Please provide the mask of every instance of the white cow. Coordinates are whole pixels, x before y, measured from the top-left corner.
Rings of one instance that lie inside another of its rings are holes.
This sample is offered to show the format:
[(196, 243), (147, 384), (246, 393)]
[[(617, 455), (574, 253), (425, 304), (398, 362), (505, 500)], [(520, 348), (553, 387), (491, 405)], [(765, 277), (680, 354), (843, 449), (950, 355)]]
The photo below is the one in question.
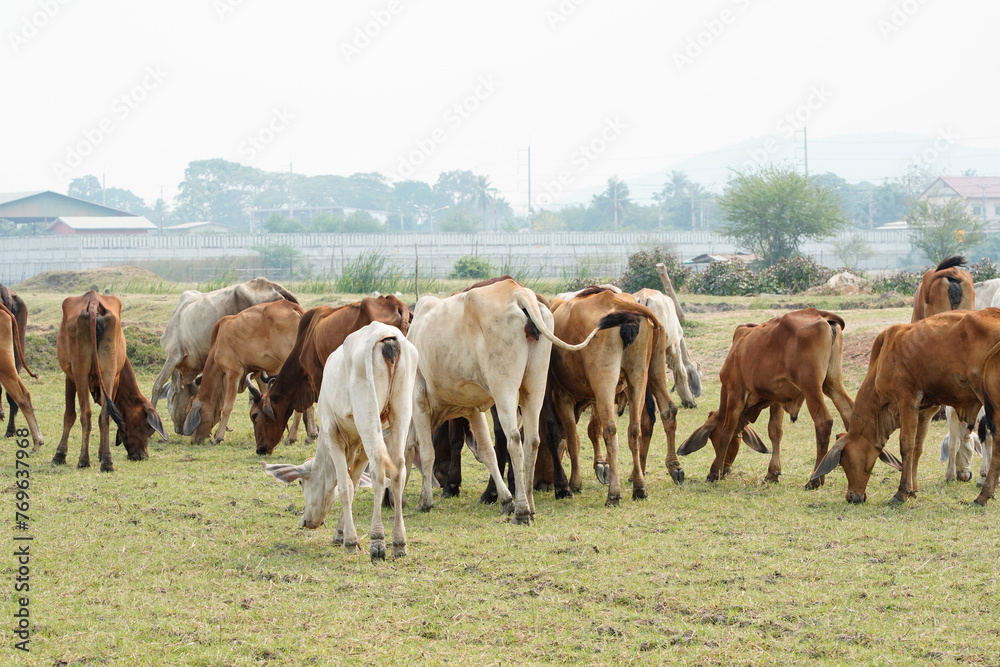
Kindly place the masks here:
[[(413, 397), (413, 425), (408, 443), (408, 460), (418, 445), (422, 482), (419, 509), (426, 511), (433, 507), (432, 489), (434, 453), (431, 432), (449, 419), (464, 417), (469, 420), (477, 441), (475, 456), (486, 465), (497, 487), (497, 497), (505, 513), (514, 512), (515, 523), (529, 523), (534, 512), (533, 489), (524, 480), (534, 478), (534, 468), (539, 442), (539, 422), (552, 344), (571, 350), (582, 349), (600, 329), (595, 328), (583, 342), (572, 346), (554, 336), (552, 312), (539, 305), (534, 292), (509, 279), (444, 298), (426, 296), (417, 303), (407, 336), (421, 354)], [(494, 403), (507, 441), (517, 494), (516, 501), (501, 477), (485, 413)], [(518, 404), (524, 427), (524, 447), (518, 427)]]
[[(317, 411), (320, 426), (316, 455), (299, 466), (288, 464), (264, 464), (264, 470), (286, 484), (301, 478), (305, 502), (301, 525), (308, 528), (319, 528), (332, 507), (338, 487), (342, 510), (333, 544), (343, 544), (349, 553), (357, 551), (358, 539), (352, 515), (352, 502), (356, 487), (369, 460), (374, 497), (380, 500), (388, 477), (394, 501), (394, 520), (392, 543), (394, 557), (406, 556), (406, 539), (402, 513), (402, 500), (406, 477), (404, 465), (406, 440), (413, 403), (413, 389), (418, 366), (418, 352), (396, 327), (374, 321), (348, 336), (341, 347), (332, 353), (325, 364)], [(375, 501), (370, 536), (370, 554), (372, 561), (385, 559), (386, 553), (381, 502)], [(388, 426), (389, 442), (384, 439), (383, 424)]]
[(687, 408), (697, 407), (694, 399), (701, 395), (701, 383), (697, 367), (689, 355), (681, 326), (673, 300), (658, 290), (645, 288), (632, 294), (638, 302), (653, 311), (662, 326), (666, 341), (667, 364), (673, 369), (675, 387), (682, 400), (682, 405)]
[(997, 307), (996, 301), (1000, 302), (1000, 297), (996, 296), (1000, 293), (1000, 278), (974, 283), (975, 297), (975, 309), (980, 310), (987, 307)]
[[(983, 418), (985, 410), (981, 409), (973, 426), (969, 427), (963, 422), (959, 421), (951, 407), (946, 407), (946, 414), (949, 430), (942, 440), (940, 461), (948, 463), (946, 474), (946, 480), (954, 480), (961, 474), (961, 481), (967, 481), (971, 478), (972, 458), (973, 450), (982, 456), (978, 486), (983, 486), (988, 473), (992, 454), (993, 439), (987, 431), (983, 439), (975, 432), (975, 428)], [(951, 456), (950, 442), (957, 440), (962, 443), (955, 455)]]

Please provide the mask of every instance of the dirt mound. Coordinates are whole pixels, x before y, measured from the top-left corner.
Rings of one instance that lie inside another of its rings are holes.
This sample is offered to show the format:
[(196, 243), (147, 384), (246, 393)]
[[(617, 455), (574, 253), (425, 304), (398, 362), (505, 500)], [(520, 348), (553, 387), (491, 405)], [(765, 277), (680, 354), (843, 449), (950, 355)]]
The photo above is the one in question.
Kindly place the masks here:
[(133, 266), (119, 266), (77, 271), (51, 271), (38, 274), (14, 287), (21, 292), (33, 291), (67, 293), (82, 293), (88, 290), (95, 284), (102, 293), (106, 289), (113, 289), (114, 284), (145, 282), (152, 284), (163, 283), (163, 279), (148, 270)]

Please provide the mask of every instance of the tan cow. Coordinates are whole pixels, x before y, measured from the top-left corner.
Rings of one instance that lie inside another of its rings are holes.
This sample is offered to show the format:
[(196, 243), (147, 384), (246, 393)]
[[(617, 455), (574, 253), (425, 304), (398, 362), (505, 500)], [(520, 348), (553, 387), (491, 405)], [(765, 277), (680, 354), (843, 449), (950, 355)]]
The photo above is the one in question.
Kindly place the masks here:
[[(36, 377), (24, 363), (23, 351), (17, 318), (7, 307), (0, 303), (0, 384), (6, 390), (11, 407), (11, 426), (13, 422), (13, 406), (17, 406), (24, 414), (34, 444), (32, 453), (39, 451), (43, 442), (32, 405), (30, 392), (21, 380), (17, 370), (23, 365), (32, 377)], [(8, 437), (15, 434), (11, 431)]]
[[(215, 325), (208, 357), (202, 374), (195, 384), (196, 392), (190, 400), (183, 429), (184, 435), (190, 435), (193, 442), (200, 442), (209, 436), (214, 425), (219, 424), (211, 444), (222, 443), (237, 393), (245, 388), (247, 374), (261, 372), (277, 374), (294, 345), (299, 323), (304, 312), (300, 305), (291, 301), (281, 300), (252, 306), (235, 315), (223, 317)], [(316, 430), (307, 412), (307, 430)]]
[(162, 423), (151, 402), (140, 393), (131, 364), (126, 355), (126, 342), (121, 326), (121, 302), (116, 296), (98, 294), (93, 289), (84, 295), (65, 299), (62, 304), (62, 319), (57, 336), (57, 354), (60, 365), (66, 375), (66, 402), (62, 436), (52, 463), (65, 465), (69, 434), (76, 419), (74, 396), (79, 400), (82, 435), (82, 444), (78, 468), (90, 467), (89, 444), (91, 425), (91, 394), (100, 404), (102, 409), (99, 418), (100, 439), (99, 456), (102, 472), (114, 471), (110, 445), (110, 421), (114, 420), (118, 428), (118, 439), (124, 442), (128, 458), (132, 460), (148, 459), (148, 438), (153, 430), (166, 438)]
[(897, 504), (917, 494), (916, 471), (930, 420), (942, 404), (953, 407), (962, 421), (972, 424), (983, 403), (984, 362), (1000, 340), (1000, 309), (989, 308), (981, 311), (956, 311), (943, 313), (909, 324), (899, 324), (888, 327), (874, 340), (867, 373), (858, 392), (849, 431), (838, 439), (813, 474), (813, 479), (828, 473), (839, 464), (844, 468), (848, 481), (847, 502), (857, 503), (866, 501), (866, 487), (876, 459), (887, 457), (884, 447), (892, 432), (899, 429), (902, 474), (898, 490), (891, 500)]
[(942, 261), (935, 269), (925, 272), (915, 294), (911, 323), (932, 315), (951, 310), (969, 310), (975, 307), (974, 284), (970, 273), (958, 267), (965, 265), (966, 261), (963, 256), (953, 256)]
[[(462, 416), (469, 420), (477, 440), (476, 456), (486, 465), (497, 487), (498, 500), (506, 513), (514, 512), (515, 523), (529, 523), (534, 512), (533, 489), (524, 483), (525, 478), (532, 479), (539, 440), (539, 418), (552, 345), (578, 349), (590, 342), (597, 330), (572, 347), (552, 334), (552, 316), (548, 309), (539, 305), (535, 293), (511, 280), (501, 281), (442, 299), (430, 295), (418, 301), (407, 337), (418, 350), (420, 359), (414, 394), (413, 425), (407, 451), (409, 458), (418, 444), (422, 481), (419, 509), (426, 511), (433, 507), (432, 487), (434, 455), (432, 432), (447, 420)], [(501, 477), (484, 411), (495, 405), (507, 442), (516, 485), (516, 501)], [(524, 431), (523, 442), (518, 426), (518, 406), (520, 405)]]
[[(710, 482), (725, 478), (739, 450), (739, 436), (747, 425), (755, 421), (763, 408), (778, 405), (780, 409), (772, 407), (769, 430), (774, 448), (767, 479), (776, 483), (781, 473), (780, 460), (781, 419), (784, 410), (795, 420), (804, 401), (814, 421), (818, 464), (827, 453), (833, 422), (824, 399), (824, 394), (832, 399), (845, 424), (851, 422), (853, 401), (847, 393), (842, 381), (842, 354), (844, 319), (833, 313), (810, 308), (790, 312), (761, 324), (744, 324), (735, 329), (732, 345), (720, 371), (721, 389), (719, 408), (683, 442), (678, 451), (682, 456), (700, 450), (710, 438), (716, 453), (707, 478)], [(821, 477), (808, 481), (806, 489), (816, 488), (824, 482)], [(748, 437), (753, 433), (744, 433), (744, 440), (759, 450)]]
[[(675, 408), (669, 397), (663, 348), (659, 347), (658, 363), (652, 363), (661, 328), (654, 312), (636, 302), (633, 296), (595, 287), (584, 291), (569, 301), (553, 300), (553, 314), (556, 334), (565, 340), (576, 340), (594, 327), (600, 332), (593, 342), (581, 351), (553, 350), (549, 373), (549, 390), (559, 428), (566, 438), (572, 473), (567, 483), (552, 442), (547, 443), (555, 468), (555, 484), (558, 497), (563, 497), (582, 488), (576, 420), (582, 407), (593, 403), (597, 421), (592, 420), (595, 474), (600, 482), (609, 484), (606, 506), (617, 506), (621, 498), (621, 484), (618, 469), (618, 440), (615, 413), (616, 396), (623, 391), (627, 396), (629, 415), (628, 441), (633, 460), (632, 479), (634, 500), (647, 497), (644, 474), (645, 456), (640, 443), (640, 423), (648, 385), (656, 400), (668, 439), (668, 458), (676, 464), (670, 471), (676, 482), (682, 479), (682, 472), (674, 454)], [(595, 430), (600, 429), (607, 455), (605, 460)]]

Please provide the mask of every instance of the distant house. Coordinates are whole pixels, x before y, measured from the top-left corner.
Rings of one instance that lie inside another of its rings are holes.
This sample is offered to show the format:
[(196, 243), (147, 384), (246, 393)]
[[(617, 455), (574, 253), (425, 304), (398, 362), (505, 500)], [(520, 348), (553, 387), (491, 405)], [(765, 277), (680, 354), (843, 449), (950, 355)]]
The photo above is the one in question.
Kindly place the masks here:
[(199, 234), (228, 234), (238, 232), (235, 228), (227, 225), (206, 221), (196, 221), (170, 226), (165, 228), (163, 232), (174, 235), (178, 234), (182, 235)]
[(1000, 177), (985, 177), (967, 176), (959, 177), (946, 176), (937, 178), (919, 197), (925, 199), (934, 204), (942, 205), (957, 197), (964, 200), (969, 211), (974, 217), (988, 221), (993, 226), (1000, 224)]
[(706, 253), (695, 257), (684, 262), (688, 266), (696, 273), (703, 271), (710, 263), (718, 261), (726, 261), (732, 259), (738, 259), (748, 264), (757, 259), (756, 255), (745, 253)]
[(31, 191), (27, 192), (0, 193), (0, 218), (19, 224), (40, 223), (51, 223), (61, 216), (82, 217), (98, 216), (103, 218), (112, 217), (134, 217), (131, 213), (51, 191)]
[(156, 230), (156, 226), (144, 217), (140, 216), (113, 216), (109, 217), (97, 216), (86, 217), (66, 216), (59, 216), (48, 228), (49, 233), (59, 235), (100, 234), (146, 234), (152, 230)]

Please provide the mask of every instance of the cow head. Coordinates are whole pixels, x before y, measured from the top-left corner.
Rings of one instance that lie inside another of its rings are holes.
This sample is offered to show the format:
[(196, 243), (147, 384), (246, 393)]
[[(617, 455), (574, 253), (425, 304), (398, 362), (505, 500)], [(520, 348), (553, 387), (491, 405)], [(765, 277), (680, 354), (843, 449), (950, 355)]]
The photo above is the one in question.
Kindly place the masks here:
[(183, 381), (178, 373), (164, 385), (157, 399), (166, 398), (169, 413), (173, 422), (175, 434), (184, 435), (183, 425), (187, 416), (191, 398), (196, 394), (194, 383)]
[(249, 374), (246, 378), (247, 387), (250, 394), (250, 416), (253, 424), (257, 455), (270, 455), (282, 437), (286, 428), (291, 410), (286, 401), (273, 401), (273, 384), (276, 378), (269, 378), (267, 389), (262, 393), (256, 389)]
[(314, 529), (322, 525), (333, 506), (336, 498), (336, 476), (332, 460), (329, 456), (320, 455), (319, 458), (311, 458), (301, 465), (285, 464), (262, 464), (266, 473), (287, 484), (299, 479), (303, 490), (305, 506), (300, 526), (305, 528)]
[(810, 482), (816, 481), (833, 470), (838, 465), (843, 466), (848, 482), (848, 488), (844, 498), (851, 504), (865, 503), (866, 499), (866, 488), (876, 461), (880, 459), (897, 470), (902, 470), (902, 463), (883, 448), (878, 449), (866, 438), (842, 433), (813, 473)]
[(163, 439), (167, 437), (161, 420), (151, 402), (144, 398), (139, 401), (131, 401), (121, 406), (121, 411), (125, 424), (125, 432), (119, 429), (116, 438), (116, 445), (124, 444), (128, 458), (132, 460), (148, 460), (148, 438), (155, 430)]
[(198, 376), (191, 385), (193, 392), (186, 409), (186, 414), (183, 424), (183, 435), (192, 437), (192, 443), (199, 443), (203, 441), (210, 435), (212, 427), (219, 422), (221, 415), (221, 406), (217, 400), (213, 400), (214, 397), (208, 397), (203, 401), (200, 392), (202, 375)]

